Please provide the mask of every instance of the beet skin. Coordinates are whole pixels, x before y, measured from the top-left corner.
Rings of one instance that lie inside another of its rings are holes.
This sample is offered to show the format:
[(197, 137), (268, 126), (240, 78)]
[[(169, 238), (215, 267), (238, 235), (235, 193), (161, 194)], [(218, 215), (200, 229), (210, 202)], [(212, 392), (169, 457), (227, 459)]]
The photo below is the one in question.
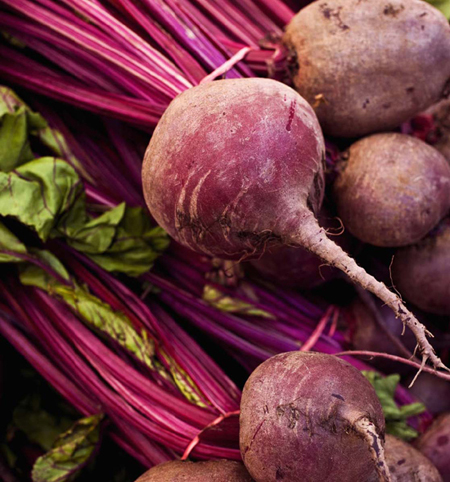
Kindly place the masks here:
[(253, 79), (219, 80), (192, 88), (177, 97), (163, 115), (152, 137), (145, 156), (143, 168), (144, 195), (151, 212), (157, 221), (171, 236), (192, 249), (224, 259), (238, 259), (259, 256), (270, 245), (281, 244), (297, 227), (305, 212), (307, 204), (317, 214), (322, 201), (324, 181), (323, 164), (325, 153), (324, 140), (316, 117), (311, 107), (292, 89), (272, 79)]
[(405, 246), (419, 241), (445, 216), (450, 207), (450, 167), (444, 157), (435, 149), (419, 139), (398, 133), (386, 133), (369, 136), (354, 143), (338, 167), (339, 173), (333, 187), (338, 213), (347, 229), (356, 237), (364, 242), (381, 247), (392, 247)]
[[(260, 365), (250, 376), (244, 387), (241, 404), (240, 425), (240, 449), (246, 467), (257, 482), (275, 482), (281, 480), (285, 482), (323, 482), (328, 481), (351, 482), (368, 480), (376, 465), (374, 459), (375, 455), (382, 458), (385, 424), (381, 406), (374, 389), (361, 373), (345, 361), (329, 355), (309, 352), (291, 352), (274, 356)], [(365, 423), (371, 426), (363, 428)]]
[(316, 106), (316, 112), (325, 134), (343, 137), (359, 137), (370, 133), (391, 130), (448, 94), (448, 81), (450, 77), (450, 27), (444, 15), (428, 3), (420, 0), (317, 0), (301, 10), (287, 26), (284, 41), (292, 55), (292, 77), (297, 90), (307, 101)]
[(215, 461), (196, 462), (184, 461), (174, 461), (161, 464), (154, 467), (142, 475), (136, 482), (253, 482), (245, 467), (241, 462), (226, 460), (217, 460)]
[(393, 279), (396, 287), (403, 296), (412, 303), (427, 312), (442, 315), (450, 315), (450, 218), (445, 218), (433, 232), (418, 243), (398, 250), (395, 255), (392, 270)]
[[(391, 475), (392, 482), (443, 482), (439, 472), (432, 462), (411, 445), (391, 435), (386, 435), (385, 452)], [(378, 478), (375, 472), (373, 476), (368, 482), (377, 482)]]
[(433, 464), (437, 467), (442, 477), (444, 482), (450, 482), (450, 412), (437, 418), (424, 434), (423, 433), (415, 443), (416, 448), (431, 460)]

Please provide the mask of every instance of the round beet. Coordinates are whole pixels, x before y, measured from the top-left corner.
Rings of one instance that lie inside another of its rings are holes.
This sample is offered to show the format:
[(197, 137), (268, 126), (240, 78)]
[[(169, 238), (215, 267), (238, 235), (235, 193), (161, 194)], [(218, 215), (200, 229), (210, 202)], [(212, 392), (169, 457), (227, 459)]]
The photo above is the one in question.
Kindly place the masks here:
[(146, 152), (143, 165), (143, 187), (146, 201), (152, 215), (163, 228), (178, 241), (196, 251), (225, 259), (258, 258), (270, 247), (285, 245), (299, 246), (305, 248), (346, 273), (352, 281), (371, 291), (383, 300), (415, 334), (424, 358), (431, 360), (435, 367), (443, 367), (427, 339), (425, 329), (404, 306), (398, 296), (365, 272), (338, 246), (328, 238), (324, 229), (319, 226), (315, 216), (322, 202), (324, 181), (323, 171), (324, 141), (317, 119), (312, 109), (301, 96), (292, 89), (274, 80), (253, 78), (245, 79), (221, 80), (200, 85), (185, 91), (172, 101), (155, 130)]
[(393, 128), (425, 109), (447, 94), (447, 83), (450, 76), (450, 28), (447, 20), (438, 10), (421, 0), (318, 0), (300, 11), (287, 26), (284, 41), (293, 58), (293, 80), (298, 91), (311, 103), (317, 105), (316, 111), (323, 129), (327, 134), (344, 137), (355, 137)]
[(154, 467), (142, 475), (136, 482), (253, 482), (244, 465), (240, 462), (227, 460), (217, 460), (215, 461), (196, 462), (184, 461), (174, 461), (161, 464)]
[(386, 133), (373, 135), (354, 143), (338, 167), (339, 174), (333, 186), (338, 213), (347, 229), (356, 237), (364, 242), (383, 247), (395, 247), (408, 245), (419, 241), (437, 224), (450, 208), (450, 167), (445, 159), (437, 150), (416, 138), (396, 133)]
[[(430, 460), (409, 444), (391, 435), (386, 435), (385, 452), (387, 462), (390, 470), (392, 482), (442, 482), (442, 479), (437, 469)], [(377, 477), (376, 472), (371, 479), (366, 482), (377, 482)]]
[(258, 482), (292, 481), (317, 482), (329, 481), (351, 482), (367, 480), (374, 468), (378, 468), (381, 480), (389, 480), (388, 470), (384, 462), (383, 448), (385, 424), (381, 406), (374, 389), (361, 373), (345, 361), (329, 355), (307, 352), (290, 352), (274, 356), (260, 365), (251, 375), (245, 385), (242, 395), (240, 421), (240, 447), (243, 460), (252, 477)]
[(424, 434), (423, 434), (416, 440), (415, 445), (418, 450), (431, 460), (431, 461), (439, 471), (444, 482), (450, 482), (450, 412), (437, 418)]
[(450, 219), (446, 218), (432, 233), (417, 244), (400, 249), (396, 252), (392, 267), (392, 273), (395, 286), (404, 297), (423, 310), (431, 313), (450, 316)]

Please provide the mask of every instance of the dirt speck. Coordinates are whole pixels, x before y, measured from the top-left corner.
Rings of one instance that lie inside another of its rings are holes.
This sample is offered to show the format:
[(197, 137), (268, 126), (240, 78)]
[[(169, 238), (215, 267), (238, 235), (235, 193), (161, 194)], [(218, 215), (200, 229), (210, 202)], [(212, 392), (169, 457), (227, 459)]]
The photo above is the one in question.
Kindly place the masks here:
[(384, 9), (383, 12), (384, 15), (391, 16), (395, 18), (400, 12), (404, 10), (404, 6), (402, 5), (396, 8), (391, 4), (387, 4)]
[(340, 16), (341, 14), (342, 7), (339, 7), (335, 9), (330, 8), (327, 3), (322, 3), (320, 7), (321, 12), (325, 18), (330, 20), (334, 20), (336, 24), (340, 29), (345, 31), (350, 29), (350, 27), (343, 22)]

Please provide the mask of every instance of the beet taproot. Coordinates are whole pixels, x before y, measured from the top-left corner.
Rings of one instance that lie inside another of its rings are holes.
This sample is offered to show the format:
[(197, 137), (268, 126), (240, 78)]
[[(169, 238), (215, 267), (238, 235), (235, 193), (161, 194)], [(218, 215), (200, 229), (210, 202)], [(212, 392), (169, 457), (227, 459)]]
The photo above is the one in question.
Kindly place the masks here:
[[(259, 259), (249, 261), (252, 267), (264, 280), (291, 288), (306, 289), (312, 289), (330, 280), (340, 276), (342, 272), (324, 263), (322, 259), (303, 248), (297, 247), (282, 246), (267, 250)], [(318, 216), (319, 225), (326, 229), (330, 237), (346, 252), (353, 252), (359, 242), (346, 231), (342, 231), (342, 225), (337, 218), (332, 216), (329, 210), (322, 208)]]
[[(437, 469), (430, 460), (411, 445), (387, 433), (385, 445), (385, 455), (390, 471), (392, 482), (442, 482), (442, 479)], [(376, 472), (368, 482), (376, 482), (378, 478)]]
[(392, 274), (395, 286), (406, 299), (424, 311), (440, 315), (450, 315), (450, 218), (445, 218), (433, 232), (418, 243), (398, 250), (395, 255), (392, 267)]
[(156, 466), (146, 472), (135, 481), (138, 482), (252, 482), (252, 479), (245, 467), (240, 461), (221, 460), (205, 461), (200, 462), (182, 461), (178, 460), (164, 463)]
[(290, 352), (277, 355), (263, 362), (250, 376), (244, 387), (241, 403), (240, 424), (240, 450), (245, 465), (256, 482), (274, 482), (280, 480), (287, 482), (321, 482), (330, 481), (351, 482), (367, 480), (374, 469), (378, 469), (381, 480), (389, 480), (389, 472), (385, 463), (383, 451), (385, 423), (381, 406), (374, 389), (358, 370), (346, 362), (334, 356), (309, 352)]
[(435, 149), (419, 139), (398, 133), (384, 133), (370, 136), (362, 139), (353, 144), (337, 167), (339, 174), (334, 182), (333, 189), (338, 213), (345, 227), (357, 238), (364, 242), (381, 247), (396, 247), (409, 245), (422, 239), (447, 213), (450, 208), (450, 166), (442, 155)]
[(316, 112), (325, 133), (342, 137), (355, 137), (391, 129), (419, 113), (448, 94), (448, 81), (450, 77), (450, 27), (444, 15), (426, 2), (419, 0), (318, 0), (302, 9), (287, 26), (284, 41), (292, 56), (292, 78), (298, 92), (309, 102), (316, 105)]
[(415, 447), (429, 459), (436, 467), (439, 471), (444, 482), (450, 482), (450, 413), (446, 413), (438, 417), (428, 429), (425, 433), (420, 436), (415, 442)]
[(260, 257), (269, 247), (288, 245), (306, 248), (329, 264), (345, 272), (352, 281), (371, 291), (383, 300), (414, 333), (424, 360), (429, 359), (435, 367), (444, 367), (428, 341), (426, 330), (405, 307), (398, 296), (368, 274), (338, 246), (328, 238), (324, 229), (319, 226), (316, 217), (323, 199), (323, 162), (325, 153), (324, 140), (318, 121), (310, 105), (290, 87), (274, 80), (252, 78), (214, 81), (194, 87), (182, 93), (173, 100), (157, 125), (145, 154), (142, 174), (145, 199), (151, 213), (158, 223), (176, 240), (195, 251), (225, 259), (244, 259)]

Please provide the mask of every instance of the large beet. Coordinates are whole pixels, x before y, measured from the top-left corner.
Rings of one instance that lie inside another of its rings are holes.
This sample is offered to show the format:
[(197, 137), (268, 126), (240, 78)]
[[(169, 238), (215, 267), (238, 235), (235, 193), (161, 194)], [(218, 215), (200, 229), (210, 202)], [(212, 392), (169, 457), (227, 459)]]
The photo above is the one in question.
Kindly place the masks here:
[(398, 133), (386, 133), (373, 135), (358, 141), (351, 146), (346, 157), (338, 166), (339, 174), (333, 186), (338, 213), (347, 229), (361, 241), (381, 247), (392, 247), (405, 246), (419, 241), (438, 223), (450, 208), (450, 167), (444, 157), (435, 149), (419, 139)]
[[(422, 454), (411, 445), (391, 435), (386, 435), (385, 452), (387, 461), (391, 474), (392, 482), (442, 482), (442, 479), (437, 469), (429, 459)], [(377, 475), (375, 474), (368, 482), (377, 482)]]
[(328, 481), (351, 482), (367, 480), (376, 466), (380, 471), (380, 480), (388, 480), (388, 470), (384, 464), (383, 451), (385, 423), (380, 403), (372, 386), (359, 371), (346, 362), (330, 355), (306, 352), (291, 352), (274, 356), (260, 365), (251, 375), (245, 385), (242, 396), (240, 420), (240, 449), (244, 462), (252, 477), (258, 482), (273, 482), (281, 480), (285, 482), (324, 482)]
[(405, 298), (423, 310), (432, 313), (443, 315), (450, 315), (450, 218), (446, 218), (435, 231), (418, 243), (401, 249), (396, 252), (392, 268), (393, 279), (396, 287)]
[(243, 463), (237, 461), (221, 460), (216, 461), (195, 462), (185, 461), (177, 461), (167, 462), (156, 466), (142, 475), (136, 482), (253, 482)]
[(446, 19), (438, 10), (421, 0), (320, 0), (313, 3), (300, 11), (288, 25), (284, 40), (296, 62), (293, 71), (293, 79), (299, 93), (311, 103), (317, 102), (316, 113), (325, 132), (331, 135), (353, 137), (393, 128), (425, 109), (447, 94), (447, 82), (450, 77), (450, 28)]
[(320, 228), (315, 217), (323, 197), (323, 180), (324, 140), (316, 117), (311, 107), (292, 89), (272, 79), (247, 79), (223, 80), (207, 83), (188, 90), (174, 99), (162, 117), (152, 137), (146, 152), (143, 165), (143, 185), (146, 202), (154, 218), (178, 241), (194, 250), (224, 259), (242, 259), (261, 256), (269, 246), (291, 245), (306, 248), (331, 265), (345, 272), (352, 281), (371, 291), (383, 300), (415, 334), (424, 359), (429, 359), (435, 367), (443, 367), (426, 337), (425, 329), (404, 306), (398, 296), (363, 270), (338, 246), (328, 238), (324, 229)]
[(415, 443), (416, 448), (432, 461), (439, 471), (442, 477), (444, 482), (450, 482), (450, 413), (438, 417), (423, 435), (422, 434)]

